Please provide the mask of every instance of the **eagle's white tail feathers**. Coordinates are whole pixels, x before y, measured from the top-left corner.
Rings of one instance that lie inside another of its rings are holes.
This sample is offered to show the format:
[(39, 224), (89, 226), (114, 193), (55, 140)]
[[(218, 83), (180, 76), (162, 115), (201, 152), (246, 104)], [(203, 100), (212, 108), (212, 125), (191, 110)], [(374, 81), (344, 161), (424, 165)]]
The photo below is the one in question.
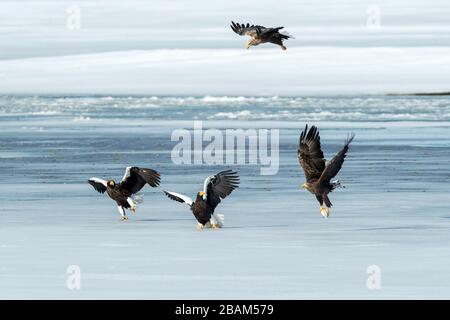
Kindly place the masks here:
[[(212, 214), (210, 219), (206, 224), (201, 227), (197, 227), (201, 229), (205, 228), (209, 229), (210, 228), (222, 228), (224, 224), (224, 215), (222, 214)], [(201, 226), (200, 223), (199, 225)]]
[(224, 223), (224, 215), (222, 214), (213, 214), (211, 218), (211, 223), (215, 223), (219, 228), (223, 227)]
[(218, 221), (221, 227), (224, 225), (224, 219), (225, 219), (223, 214), (218, 214), (217, 213), (216, 218)]
[(144, 198), (144, 194), (135, 194), (131, 196), (132, 201), (137, 205), (138, 204), (144, 203), (143, 202)]
[(128, 198), (127, 197), (127, 201), (130, 206), (130, 210), (134, 213), (136, 212), (138, 204), (141, 204), (143, 201), (143, 194), (136, 194), (134, 195), (133, 195)]
[(333, 186), (333, 189), (340, 188), (345, 188), (345, 186), (341, 184), (342, 183), (338, 180), (333, 180), (335, 181), (331, 181), (331, 185)]

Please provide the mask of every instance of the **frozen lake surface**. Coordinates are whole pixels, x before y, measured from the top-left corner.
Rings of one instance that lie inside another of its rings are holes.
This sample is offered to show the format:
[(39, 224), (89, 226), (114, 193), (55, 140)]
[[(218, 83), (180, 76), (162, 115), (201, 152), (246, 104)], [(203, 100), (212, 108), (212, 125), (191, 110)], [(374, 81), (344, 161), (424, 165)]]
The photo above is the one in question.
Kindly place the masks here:
[[(27, 97), (2, 96), (0, 100), (0, 217), (0, 298), (127, 299), (227, 299), (360, 298), (364, 299), (435, 298), (450, 298), (450, 203), (449, 199), (450, 135), (450, 103), (447, 97), (392, 97), (374, 96), (305, 98), (181, 97)], [(205, 177), (225, 168), (220, 166), (174, 165), (169, 154), (176, 142), (170, 140), (172, 130), (179, 128), (192, 128), (193, 120), (203, 120), (204, 128), (280, 128), (280, 169), (276, 176), (261, 176), (259, 166), (225, 166), (240, 170), (241, 187), (219, 205), (217, 212), (225, 215), (225, 228), (200, 232), (195, 229), (196, 222), (187, 207), (167, 199), (161, 189), (175, 190), (193, 196), (200, 190)], [(330, 219), (322, 220), (315, 198), (298, 187), (305, 180), (296, 158), (298, 136), (306, 123), (319, 125), (325, 154), (328, 159), (341, 147), (348, 132), (355, 132), (356, 137), (339, 178), (347, 187), (330, 194), (333, 205)], [(136, 215), (130, 215), (129, 221), (121, 222), (114, 202), (93, 190), (86, 180), (93, 176), (120, 179), (126, 165), (148, 166), (162, 173), (162, 184), (160, 189), (144, 189), (145, 198)], [(66, 268), (75, 264), (81, 268), (81, 290), (68, 290)], [(367, 270), (371, 264), (381, 268), (381, 290), (367, 290)]]

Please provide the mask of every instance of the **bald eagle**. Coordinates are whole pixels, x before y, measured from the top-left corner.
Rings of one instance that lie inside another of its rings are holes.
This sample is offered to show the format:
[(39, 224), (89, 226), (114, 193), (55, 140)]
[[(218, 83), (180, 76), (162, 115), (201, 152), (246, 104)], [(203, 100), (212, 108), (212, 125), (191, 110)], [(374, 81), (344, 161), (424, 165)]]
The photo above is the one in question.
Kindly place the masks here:
[(326, 162), (321, 148), (319, 132), (317, 127), (313, 126), (309, 129), (307, 124), (300, 136), (298, 149), (297, 153), (300, 165), (303, 169), (307, 181), (301, 187), (307, 190), (314, 195), (320, 204), (320, 212), (324, 218), (328, 218), (330, 209), (332, 204), (327, 195), (341, 185), (339, 180), (331, 181), (338, 173), (342, 166), (351, 142), (354, 138), (354, 133), (348, 136), (344, 146), (334, 157), (331, 161)]
[(252, 46), (255, 46), (260, 44), (269, 42), (280, 46), (282, 50), (288, 49), (284, 46), (283, 41), (293, 37), (285, 33), (280, 33), (280, 30), (285, 27), (268, 28), (258, 25), (242, 24), (236, 23), (232, 21), (230, 26), (233, 31), (239, 35), (246, 35), (252, 37), (246, 45), (247, 50)]
[(239, 175), (231, 170), (227, 170), (218, 173), (218, 174), (207, 177), (204, 182), (204, 187), (203, 191), (198, 192), (195, 201), (185, 195), (173, 192), (164, 191), (165, 194), (171, 199), (178, 202), (187, 204), (190, 208), (198, 222), (197, 228), (201, 229), (210, 227), (215, 229), (223, 227), (223, 215), (215, 214), (213, 213), (218, 204), (226, 197), (231, 194), (234, 189), (238, 188), (239, 182)]
[(160, 174), (154, 170), (150, 169), (135, 167), (127, 167), (124, 175), (120, 183), (118, 184), (113, 180), (105, 180), (94, 177), (87, 181), (93, 186), (95, 190), (101, 193), (107, 192), (108, 196), (117, 203), (119, 212), (121, 216), (121, 222), (128, 219), (124, 210), (128, 208), (131, 212), (135, 213), (138, 204), (142, 202), (142, 195), (136, 194), (147, 184), (153, 187), (157, 187), (160, 183)]

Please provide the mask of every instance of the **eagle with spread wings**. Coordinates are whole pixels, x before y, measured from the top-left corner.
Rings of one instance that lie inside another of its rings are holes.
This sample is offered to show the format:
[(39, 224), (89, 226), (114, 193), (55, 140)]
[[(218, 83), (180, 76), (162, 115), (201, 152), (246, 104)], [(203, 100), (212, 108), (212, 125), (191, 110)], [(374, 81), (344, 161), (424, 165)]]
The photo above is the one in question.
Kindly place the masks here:
[(114, 180), (105, 180), (94, 177), (88, 180), (88, 183), (92, 185), (97, 192), (102, 193), (107, 193), (109, 197), (117, 203), (119, 212), (121, 216), (121, 222), (128, 219), (125, 212), (125, 209), (129, 209), (133, 214), (136, 210), (138, 204), (142, 202), (143, 195), (136, 194), (147, 184), (151, 187), (157, 187), (160, 183), (160, 174), (154, 170), (145, 168), (133, 167), (127, 167), (124, 175), (120, 183), (117, 184)]
[(280, 46), (282, 50), (288, 49), (284, 46), (283, 41), (293, 37), (286, 33), (281, 32), (279, 31), (285, 27), (268, 28), (258, 25), (250, 25), (249, 23), (245, 24), (236, 23), (232, 21), (230, 26), (233, 31), (239, 35), (246, 35), (251, 37), (251, 38), (246, 45), (247, 50), (248, 49), (253, 46), (256, 46), (263, 43), (272, 43)]
[(303, 183), (301, 187), (307, 190), (314, 195), (320, 204), (320, 212), (324, 218), (328, 218), (330, 209), (333, 205), (327, 195), (341, 185), (338, 180), (331, 181), (341, 169), (350, 145), (354, 138), (354, 134), (350, 134), (345, 142), (344, 146), (330, 161), (326, 162), (321, 146), (319, 131), (314, 125), (309, 129), (307, 124), (300, 136), (297, 154), (300, 165), (303, 168), (307, 183)]
[(220, 214), (214, 214), (215, 209), (222, 199), (230, 195), (234, 189), (238, 188), (239, 182), (239, 175), (231, 170), (226, 170), (205, 178), (203, 191), (198, 192), (194, 202), (190, 197), (179, 193), (164, 191), (165, 194), (171, 199), (178, 202), (187, 204), (190, 208), (198, 222), (197, 229), (211, 228), (215, 229), (223, 227), (224, 216)]

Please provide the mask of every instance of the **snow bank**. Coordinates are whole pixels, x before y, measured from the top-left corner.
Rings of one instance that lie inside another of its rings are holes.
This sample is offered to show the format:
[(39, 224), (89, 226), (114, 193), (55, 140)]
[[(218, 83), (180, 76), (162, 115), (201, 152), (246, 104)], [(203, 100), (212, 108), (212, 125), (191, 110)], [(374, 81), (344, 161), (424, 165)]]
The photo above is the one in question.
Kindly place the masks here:
[(450, 79), (450, 47), (365, 48), (319, 47), (291, 48), (284, 52), (274, 47), (261, 47), (248, 50), (240, 49), (198, 49), (131, 51), (0, 61), (0, 73), (4, 74), (0, 94), (103, 94), (190, 95), (271, 95), (389, 93), (448, 91)]

